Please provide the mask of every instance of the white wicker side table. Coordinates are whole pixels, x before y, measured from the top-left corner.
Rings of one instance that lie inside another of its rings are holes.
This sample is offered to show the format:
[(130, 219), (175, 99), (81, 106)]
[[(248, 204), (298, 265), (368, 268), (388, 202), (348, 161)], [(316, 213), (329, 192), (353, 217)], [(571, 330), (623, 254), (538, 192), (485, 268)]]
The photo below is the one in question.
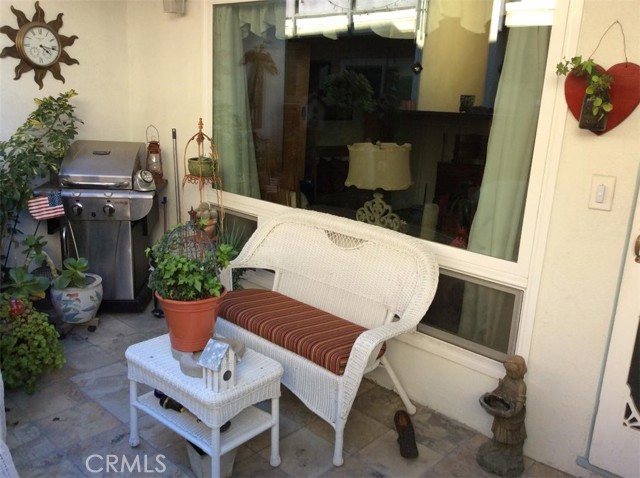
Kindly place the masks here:
[[(182, 373), (178, 361), (172, 357), (168, 334), (130, 346), (126, 352), (130, 384), (130, 445), (136, 447), (139, 443), (137, 410), (143, 411), (190, 441), (211, 456), (211, 478), (220, 478), (220, 457), (224, 454), (266, 430), (271, 429), (271, 448), (270, 463), (273, 467), (280, 465), (279, 444), (279, 411), (280, 381), (283, 371), (281, 364), (248, 348), (236, 368), (236, 386), (217, 394), (205, 388), (204, 379), (191, 377)], [(179, 412), (161, 407), (153, 391), (138, 396), (138, 382), (159, 390), (183, 405), (189, 412)], [(271, 414), (252, 405), (265, 400), (271, 400)], [(231, 428), (221, 434), (220, 427), (232, 418)]]

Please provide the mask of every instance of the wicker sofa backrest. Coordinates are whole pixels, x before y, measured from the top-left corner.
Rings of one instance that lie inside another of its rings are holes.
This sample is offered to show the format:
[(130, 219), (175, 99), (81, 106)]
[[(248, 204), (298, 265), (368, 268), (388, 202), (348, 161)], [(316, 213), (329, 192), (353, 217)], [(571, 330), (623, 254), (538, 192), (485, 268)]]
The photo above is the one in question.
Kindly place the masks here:
[(327, 214), (304, 210), (293, 210), (278, 216), (259, 228), (253, 235), (233, 263), (234, 267), (247, 267), (273, 270), (275, 274), (273, 290), (368, 328), (374, 328), (396, 317), (418, 323), (428, 308), (435, 293), (438, 277), (437, 262), (425, 241), (379, 227)]

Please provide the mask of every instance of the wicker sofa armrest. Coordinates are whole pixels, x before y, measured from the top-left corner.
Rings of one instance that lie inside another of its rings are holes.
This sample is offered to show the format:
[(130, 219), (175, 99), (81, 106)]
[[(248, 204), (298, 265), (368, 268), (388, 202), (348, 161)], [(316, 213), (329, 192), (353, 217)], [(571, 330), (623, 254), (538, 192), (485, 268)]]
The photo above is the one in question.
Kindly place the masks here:
[(19, 476), (16, 469), (9, 449), (6, 443), (6, 419), (4, 401), (4, 384), (2, 379), (1, 370), (0, 373), (0, 478), (19, 478)]

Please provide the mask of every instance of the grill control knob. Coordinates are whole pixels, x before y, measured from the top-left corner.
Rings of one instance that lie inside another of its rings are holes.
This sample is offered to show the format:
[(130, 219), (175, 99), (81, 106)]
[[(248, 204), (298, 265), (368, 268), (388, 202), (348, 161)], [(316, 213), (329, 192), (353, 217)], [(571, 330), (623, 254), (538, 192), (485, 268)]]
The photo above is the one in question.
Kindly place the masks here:
[(115, 207), (110, 203), (108, 203), (103, 206), (103, 212), (108, 216), (113, 216), (115, 212)]
[(79, 203), (76, 203), (71, 206), (71, 211), (74, 215), (79, 216), (81, 215), (83, 210), (83, 206)]

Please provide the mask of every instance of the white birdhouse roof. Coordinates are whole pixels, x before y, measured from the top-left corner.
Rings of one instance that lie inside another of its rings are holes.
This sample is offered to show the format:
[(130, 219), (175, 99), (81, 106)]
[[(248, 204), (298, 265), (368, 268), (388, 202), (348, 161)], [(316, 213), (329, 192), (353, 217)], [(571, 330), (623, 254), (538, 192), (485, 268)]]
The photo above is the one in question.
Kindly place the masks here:
[(229, 350), (229, 344), (212, 339), (210, 339), (198, 360), (198, 365), (214, 371), (220, 371), (222, 362)]

